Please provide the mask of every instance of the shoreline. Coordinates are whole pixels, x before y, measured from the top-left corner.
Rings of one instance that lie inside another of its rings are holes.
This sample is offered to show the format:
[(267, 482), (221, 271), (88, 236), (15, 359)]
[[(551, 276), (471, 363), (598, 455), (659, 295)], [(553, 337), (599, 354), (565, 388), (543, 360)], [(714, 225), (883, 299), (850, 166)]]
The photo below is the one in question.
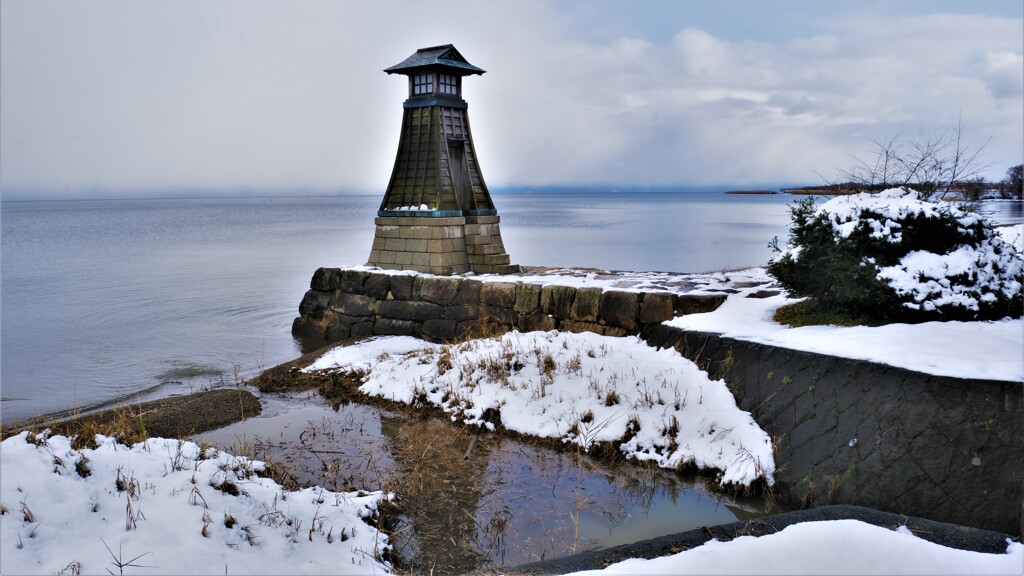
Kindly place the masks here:
[[(257, 417), (262, 413), (262, 406), (259, 399), (249, 391), (239, 388), (220, 388), (172, 396), (133, 404), (113, 401), (90, 407), (65, 410), (3, 425), (3, 437), (13, 435), (23, 430), (38, 430), (48, 428), (57, 434), (70, 435), (94, 431), (98, 428), (127, 425), (135, 429), (129, 432), (154, 437), (183, 438), (193, 434), (216, 429), (248, 418)], [(112, 406), (105, 409), (101, 406)]]

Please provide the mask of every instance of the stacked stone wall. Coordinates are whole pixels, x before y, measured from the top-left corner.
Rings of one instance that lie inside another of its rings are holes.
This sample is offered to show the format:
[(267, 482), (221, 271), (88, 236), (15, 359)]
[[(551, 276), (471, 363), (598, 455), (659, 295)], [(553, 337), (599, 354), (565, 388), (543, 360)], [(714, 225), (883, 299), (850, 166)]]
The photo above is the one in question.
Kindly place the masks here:
[(724, 301), (726, 295), (684, 295), (654, 292), (605, 291), (595, 288), (479, 280), (465, 277), (448, 277), (320, 268), (316, 272), (300, 306), (300, 316), (295, 319), (292, 330), (296, 336), (320, 339), (327, 342), (378, 335), (410, 335), (436, 341), (448, 341), (476, 335), (489, 335), (509, 331), (560, 330), (572, 332), (588, 331), (613, 336), (635, 334), (684, 312), (711, 311)]
[(504, 247), (500, 232), (500, 217), (496, 215), (490, 216), (467, 216), (465, 229), (466, 250), (471, 270), (480, 274), (505, 274), (518, 272), (519, 268), (510, 264), (510, 258)]

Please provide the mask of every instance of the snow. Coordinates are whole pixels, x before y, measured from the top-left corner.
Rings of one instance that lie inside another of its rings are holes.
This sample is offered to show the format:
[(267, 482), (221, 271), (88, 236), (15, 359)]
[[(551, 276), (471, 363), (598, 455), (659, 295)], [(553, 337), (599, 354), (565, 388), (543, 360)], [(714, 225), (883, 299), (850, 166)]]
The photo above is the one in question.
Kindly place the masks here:
[[(984, 220), (980, 215), (964, 211), (949, 202), (935, 203), (921, 200), (916, 191), (900, 188), (893, 188), (875, 194), (863, 193), (833, 198), (817, 208), (816, 216), (830, 222), (837, 241), (848, 237), (863, 226), (871, 230), (869, 236), (893, 244), (902, 242), (902, 225), (898, 222), (913, 218), (951, 218), (956, 221), (961, 233), (974, 239), (943, 254), (917, 250), (909, 252), (894, 265), (878, 268), (877, 278), (887, 283), (898, 296), (911, 298), (902, 305), (915, 310), (933, 311), (952, 306), (978, 311), (979, 304), (997, 302), (997, 293), (1008, 299), (1020, 293), (1022, 288), (1020, 280), (1024, 266), (1022, 251), (1015, 248), (1019, 238), (1008, 239), (986, 227), (974, 228)], [(799, 252), (791, 250), (787, 253), (794, 259), (799, 258)], [(874, 260), (868, 257), (863, 264), (875, 266)]]
[[(524, 283), (542, 286), (554, 285), (578, 288), (593, 288), (631, 292), (668, 292), (680, 294), (714, 294), (730, 288), (737, 282), (760, 281), (767, 282), (761, 268), (726, 272), (696, 273), (641, 272), (564, 268), (541, 268), (527, 267), (524, 272), (510, 275), (488, 274), (477, 275), (467, 274), (471, 278), (483, 282)], [(357, 264), (344, 269), (364, 271), (395, 276), (444, 277), (408, 270), (392, 270)]]
[[(900, 225), (897, 221), (917, 216), (937, 219), (946, 208), (960, 214), (956, 208), (920, 201), (915, 191), (899, 188), (894, 188), (876, 193), (862, 193), (836, 197), (824, 203), (816, 209), (817, 214), (826, 216), (830, 221), (835, 232), (842, 238), (846, 238), (863, 222), (873, 230), (871, 236), (893, 243), (901, 242)], [(866, 212), (877, 216), (867, 216)]]
[(699, 547), (672, 555), (654, 559), (631, 559), (613, 564), (601, 570), (582, 572), (576, 574), (804, 574), (1011, 574), (1020, 575), (1024, 570), (1024, 545), (1008, 541), (1007, 554), (987, 554), (947, 548), (916, 537), (905, 527), (891, 530), (854, 520), (838, 520), (794, 524), (775, 534), (758, 537), (745, 536), (726, 542), (712, 540)]
[(746, 485), (761, 477), (771, 484), (775, 467), (770, 438), (736, 403), (723, 380), (714, 380), (674, 350), (656, 350), (636, 337), (615, 338), (589, 333), (548, 332), (516, 333), (454, 345), (431, 344), (408, 337), (377, 338), (330, 351), (305, 370), (368, 370), (360, 390), (367, 394), (410, 404), (424, 402), (443, 408), (455, 420), (494, 429), (495, 412), (506, 429), (533, 436), (558, 439), (586, 450), (599, 442), (614, 442), (626, 457), (674, 469), (688, 463), (721, 471), (719, 482)]
[[(0, 499), (4, 512), (0, 517), (0, 574), (86, 574), (121, 573), (120, 564), (130, 573), (175, 574), (363, 574), (388, 572), (390, 566), (375, 560), (374, 553), (387, 547), (388, 539), (365, 521), (385, 495), (379, 492), (338, 493), (312, 487), (290, 493), (271, 480), (254, 475), (264, 464), (209, 448), (203, 451), (195, 443), (153, 438), (130, 447), (116, 443), (112, 438), (96, 436), (97, 448), (75, 450), (67, 437), (21, 434), (5, 438), (0, 447)], [(227, 481), (238, 488), (238, 496), (217, 488)], [(90, 473), (84, 478), (76, 466), (85, 465)]]
[(717, 333), (733, 338), (786, 348), (878, 363), (935, 375), (1019, 382), (1024, 381), (1024, 319), (976, 322), (952, 321), (914, 324), (892, 324), (875, 327), (808, 326), (792, 328), (773, 321), (772, 317), (777, 307), (797, 301), (780, 294), (769, 298), (749, 298), (745, 296), (764, 288), (764, 285), (739, 289), (715, 312), (688, 315), (670, 320), (665, 323), (685, 330)]
[[(129, 448), (97, 435), (97, 448), (73, 450), (69, 438), (21, 433), (0, 442), (0, 503), (0, 574), (144, 573), (161, 574), (369, 574), (390, 572), (390, 565), (374, 561), (374, 552), (387, 546), (387, 539), (364, 521), (385, 495), (378, 492), (336, 493), (313, 487), (289, 493), (270, 480), (253, 475), (263, 464), (185, 442), (153, 438)], [(1024, 546), (1008, 541), (1006, 554), (985, 554), (947, 548), (916, 538), (904, 527), (894, 531), (852, 520), (794, 524), (771, 536), (737, 538), (728, 542), (711, 541), (691, 550), (653, 560), (631, 559), (585, 574), (1022, 574)], [(239, 487), (238, 497), (214, 488), (227, 478)], [(83, 461), (91, 473), (83, 478), (75, 468)], [(229, 515), (237, 522), (230, 528), (224, 524)]]

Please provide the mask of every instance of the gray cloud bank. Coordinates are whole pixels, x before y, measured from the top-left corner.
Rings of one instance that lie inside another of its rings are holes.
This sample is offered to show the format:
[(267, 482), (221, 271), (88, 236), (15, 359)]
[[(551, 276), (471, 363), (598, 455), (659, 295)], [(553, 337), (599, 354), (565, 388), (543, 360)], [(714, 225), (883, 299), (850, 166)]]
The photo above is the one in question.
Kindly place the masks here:
[[(997, 179), (1024, 154), (1024, 19), (1005, 15), (925, 13), (819, 13), (798, 31), (755, 40), (707, 30), (680, 10), (666, 11), (658, 26), (670, 32), (656, 37), (639, 25), (617, 25), (616, 11), (651, 9), (631, 17), (634, 24), (659, 19), (658, 4), (606, 4), (607, 14), (586, 13), (587, 4), (532, 2), (214, 2), (3, 2), (0, 6), (0, 185), (4, 198), (171, 193), (381, 192), (391, 174), (406, 83), (381, 71), (421, 47), (451, 42), (487, 75), (467, 78), (464, 89), (484, 174), (491, 186), (538, 185), (694, 186), (810, 182), (850, 165), (850, 154), (867, 154), (872, 138), (928, 139), (954, 127), (962, 114), (969, 146), (986, 145), (987, 177)], [(759, 25), (737, 14), (736, 30)]]

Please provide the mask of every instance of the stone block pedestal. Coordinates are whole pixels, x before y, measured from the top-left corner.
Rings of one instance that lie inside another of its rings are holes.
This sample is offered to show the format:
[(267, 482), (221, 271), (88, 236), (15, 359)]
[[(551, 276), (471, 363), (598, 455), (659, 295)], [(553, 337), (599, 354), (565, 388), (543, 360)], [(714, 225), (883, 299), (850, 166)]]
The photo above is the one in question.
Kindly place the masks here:
[(375, 218), (376, 232), (367, 265), (388, 269), (410, 270), (439, 275), (463, 274), (471, 271), (480, 274), (506, 274), (519, 272), (519, 265), (510, 265), (510, 257), (505, 251), (499, 229), (499, 215), (484, 216), (425, 217), (421, 216), (403, 217), (388, 216)]

